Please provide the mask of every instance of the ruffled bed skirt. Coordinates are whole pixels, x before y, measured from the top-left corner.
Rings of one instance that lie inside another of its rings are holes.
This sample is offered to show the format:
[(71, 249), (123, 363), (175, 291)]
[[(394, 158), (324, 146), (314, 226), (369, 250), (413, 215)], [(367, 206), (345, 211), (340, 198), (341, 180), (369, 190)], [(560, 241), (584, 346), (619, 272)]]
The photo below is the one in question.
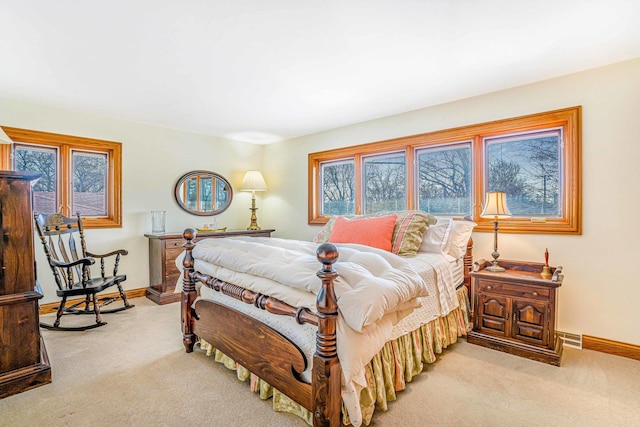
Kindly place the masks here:
[[(406, 384), (422, 371), (425, 363), (432, 363), (436, 361), (436, 356), (469, 330), (469, 300), (466, 287), (462, 286), (457, 292), (459, 307), (447, 315), (434, 320), (407, 334), (386, 343), (382, 349), (365, 368), (368, 387), (361, 391), (360, 402), (364, 424), (369, 425), (376, 407), (386, 412), (388, 402), (396, 400), (396, 393), (406, 388)], [(258, 393), (262, 399), (273, 398), (273, 410), (291, 413), (304, 419), (309, 425), (313, 425), (311, 412), (310, 412), (241, 366), (200, 338), (199, 343), (208, 356), (213, 356), (214, 360), (237, 372), (238, 379), (250, 382), (251, 390)], [(348, 416), (343, 407), (343, 425), (351, 425)]]

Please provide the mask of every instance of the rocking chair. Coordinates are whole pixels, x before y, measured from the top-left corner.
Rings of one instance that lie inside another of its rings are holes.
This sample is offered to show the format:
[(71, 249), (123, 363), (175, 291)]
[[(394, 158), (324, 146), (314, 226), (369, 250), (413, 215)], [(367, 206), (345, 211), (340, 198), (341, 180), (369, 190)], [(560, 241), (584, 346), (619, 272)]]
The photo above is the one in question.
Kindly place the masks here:
[[(101, 313), (112, 313), (135, 307), (128, 302), (122, 287), (121, 283), (126, 280), (126, 275), (118, 275), (117, 271), (121, 255), (128, 255), (127, 250), (121, 249), (105, 254), (96, 254), (87, 252), (82, 221), (78, 212), (75, 217), (67, 217), (60, 214), (36, 214), (34, 216), (37, 232), (44, 247), (44, 251), (54, 276), (58, 288), (55, 294), (62, 299), (60, 304), (57, 308), (57, 316), (55, 322), (51, 325), (41, 322), (40, 326), (47, 329), (80, 331), (94, 328), (108, 324), (102, 321)], [(86, 326), (72, 327), (60, 327), (61, 316), (67, 314), (95, 314), (95, 323)], [(120, 295), (98, 298), (97, 294), (115, 285), (118, 289)], [(113, 263), (113, 275), (108, 277), (105, 273), (105, 259), (115, 256)], [(96, 257), (100, 259), (100, 275), (92, 278), (90, 266), (95, 264)], [(118, 299), (122, 299), (125, 306), (108, 310), (100, 309)], [(66, 307), (68, 297), (84, 296), (83, 300)], [(79, 237), (80, 249), (76, 244), (76, 237)]]

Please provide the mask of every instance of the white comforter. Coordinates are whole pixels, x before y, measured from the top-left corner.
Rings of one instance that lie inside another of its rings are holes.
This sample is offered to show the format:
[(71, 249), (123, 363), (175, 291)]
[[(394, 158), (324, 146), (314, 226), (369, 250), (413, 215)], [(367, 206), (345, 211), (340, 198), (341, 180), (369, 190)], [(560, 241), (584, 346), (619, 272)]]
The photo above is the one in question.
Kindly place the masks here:
[[(320, 266), (315, 254), (318, 244), (310, 242), (275, 238), (241, 236), (234, 238), (202, 240), (193, 250), (194, 258), (204, 260), (216, 266), (214, 277), (275, 297), (295, 306), (305, 306), (315, 311), (315, 299), (322, 282), (315, 276)], [(342, 245), (339, 254), (339, 262), (333, 265), (339, 274), (334, 286), (342, 317), (352, 329), (359, 332), (380, 320), (383, 316), (399, 311), (405, 315), (407, 309), (419, 306), (415, 298), (427, 295), (427, 286), (423, 278), (413, 270), (404, 259), (388, 252), (360, 245)]]
[[(429, 289), (436, 290), (433, 303), (439, 307), (429, 312), (441, 313), (442, 295), (447, 278), (429, 266), (434, 260), (421, 261), (424, 268), (420, 273), (405, 259), (384, 251), (360, 245), (339, 244), (339, 261), (333, 265), (340, 275), (334, 284), (340, 311), (337, 328), (337, 347), (343, 373), (342, 396), (353, 425), (358, 426), (362, 420), (359, 403), (360, 390), (366, 386), (364, 367), (382, 347), (384, 343), (398, 335), (398, 327), (405, 330), (399, 322), (424, 301)], [(322, 283), (315, 273), (321, 268), (315, 254), (318, 244), (309, 242), (271, 238), (236, 237), (221, 239), (206, 239), (199, 242), (193, 251), (197, 271), (282, 300), (294, 306), (304, 306), (315, 312), (316, 295)], [(234, 300), (230, 305), (241, 311), (252, 314), (279, 330), (285, 325), (291, 333), (306, 333), (308, 338), (300, 338), (300, 342), (308, 342), (307, 356), (313, 353), (312, 329), (299, 327), (292, 318), (269, 315), (249, 305)], [(212, 298), (218, 299), (220, 294), (216, 292), (204, 292)], [(456, 299), (446, 298), (446, 306), (455, 303)], [(417, 321), (424, 324), (429, 320)], [(410, 261), (415, 265), (416, 259)]]

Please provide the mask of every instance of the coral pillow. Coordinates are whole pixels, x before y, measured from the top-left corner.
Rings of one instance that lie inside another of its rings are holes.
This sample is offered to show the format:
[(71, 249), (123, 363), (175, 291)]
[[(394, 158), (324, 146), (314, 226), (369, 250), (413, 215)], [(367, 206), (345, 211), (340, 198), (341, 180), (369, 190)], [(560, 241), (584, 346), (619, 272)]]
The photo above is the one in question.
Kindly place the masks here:
[(392, 245), (392, 237), (397, 217), (396, 213), (384, 216), (353, 219), (350, 220), (343, 217), (337, 217), (334, 224), (328, 241), (334, 243), (352, 243), (365, 245), (389, 251), (391, 251)]

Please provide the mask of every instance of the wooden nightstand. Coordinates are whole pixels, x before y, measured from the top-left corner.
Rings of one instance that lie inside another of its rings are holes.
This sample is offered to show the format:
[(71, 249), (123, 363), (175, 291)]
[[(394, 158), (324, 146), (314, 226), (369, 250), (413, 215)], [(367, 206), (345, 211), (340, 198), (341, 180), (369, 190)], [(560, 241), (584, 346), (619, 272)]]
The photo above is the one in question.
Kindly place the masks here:
[(544, 264), (500, 260), (499, 264), (507, 271), (498, 273), (485, 270), (489, 263), (485, 262), (476, 266), (477, 271), (471, 272), (471, 290), (473, 330), (469, 332), (467, 338), (468, 342), (546, 363), (559, 366), (563, 348), (561, 340), (556, 336), (555, 329), (558, 305), (557, 290), (562, 284), (563, 276), (559, 274), (563, 268), (552, 268), (553, 276), (551, 280), (542, 279), (539, 274)]
[[(181, 233), (167, 233), (165, 234), (144, 234), (149, 240), (149, 286), (146, 291), (146, 297), (160, 305), (176, 302), (181, 299), (181, 294), (174, 292), (176, 282), (180, 276), (180, 272), (175, 264), (175, 260), (183, 250), (184, 241)], [(221, 232), (197, 233), (197, 237), (194, 241), (204, 238), (222, 238), (236, 236), (270, 237), (274, 229), (264, 229), (262, 230), (237, 230)]]

